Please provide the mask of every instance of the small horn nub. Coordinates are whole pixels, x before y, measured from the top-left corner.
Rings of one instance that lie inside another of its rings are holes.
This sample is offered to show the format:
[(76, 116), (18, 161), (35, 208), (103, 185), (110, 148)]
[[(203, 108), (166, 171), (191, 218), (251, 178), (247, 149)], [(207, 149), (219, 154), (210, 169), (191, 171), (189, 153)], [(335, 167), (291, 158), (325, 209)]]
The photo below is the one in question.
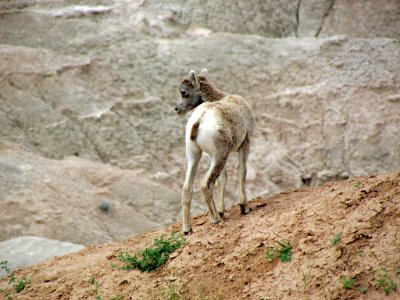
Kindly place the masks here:
[(206, 76), (208, 76), (208, 72), (207, 68), (203, 68), (201, 72), (200, 71), (200, 76), (208, 77)]
[(194, 70), (191, 70), (189, 73), (189, 78), (193, 87), (198, 87), (199, 83), (198, 82), (197, 77)]

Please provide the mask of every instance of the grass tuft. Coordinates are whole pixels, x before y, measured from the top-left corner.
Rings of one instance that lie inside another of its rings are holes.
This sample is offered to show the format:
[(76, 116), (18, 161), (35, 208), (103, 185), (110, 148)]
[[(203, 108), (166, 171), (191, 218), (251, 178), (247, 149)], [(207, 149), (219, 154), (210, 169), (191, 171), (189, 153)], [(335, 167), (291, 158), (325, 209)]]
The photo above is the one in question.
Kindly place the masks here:
[(361, 187), (362, 185), (363, 184), (359, 181), (358, 181), (354, 184), (354, 188), (357, 189)]
[(9, 280), (9, 282), (7, 283), (11, 284), (16, 282), (17, 278), (16, 279), (15, 275), (11, 274)]
[[(148, 299), (155, 300), (182, 300), (191, 299), (188, 294), (189, 292), (187, 284), (183, 283), (184, 284), (178, 284), (171, 282), (166, 282), (164, 286), (156, 290), (153, 289), (149, 291)], [(194, 299), (202, 300), (200, 299), (206, 299), (201, 295)]]
[(339, 243), (340, 243), (342, 236), (342, 234), (340, 233), (338, 233), (331, 239), (330, 244), (333, 248), (335, 246)]
[(379, 289), (383, 290), (386, 295), (389, 295), (391, 291), (396, 291), (398, 286), (397, 285), (389, 276), (387, 270), (383, 268), (381, 268), (376, 270), (376, 287)]
[(292, 247), (289, 242), (284, 243), (277, 241), (276, 242), (276, 246), (266, 248), (265, 256), (267, 260), (271, 262), (272, 261), (276, 258), (278, 258), (283, 262), (290, 262), (292, 258)]
[(356, 283), (356, 279), (354, 277), (352, 278), (341, 277), (340, 279), (340, 283), (341, 282), (343, 287), (345, 290), (349, 289)]
[(101, 297), (99, 289), (100, 287), (100, 282), (93, 276), (89, 279), (89, 283), (93, 285), (94, 285), (93, 291), (95, 295), (95, 300), (103, 300), (102, 295)]

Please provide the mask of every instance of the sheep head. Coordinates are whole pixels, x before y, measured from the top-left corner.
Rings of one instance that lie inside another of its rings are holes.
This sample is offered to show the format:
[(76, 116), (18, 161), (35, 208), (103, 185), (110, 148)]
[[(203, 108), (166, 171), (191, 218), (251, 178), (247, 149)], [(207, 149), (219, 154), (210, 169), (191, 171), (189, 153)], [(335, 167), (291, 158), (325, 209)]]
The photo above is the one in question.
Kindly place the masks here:
[[(203, 97), (202, 99), (200, 88), (200, 84), (197, 76), (194, 70), (191, 70), (188, 77), (182, 80), (179, 90), (182, 97), (178, 101), (175, 110), (178, 114), (183, 114), (193, 109), (204, 102)], [(200, 76), (207, 76), (207, 70), (203, 69), (200, 74)]]

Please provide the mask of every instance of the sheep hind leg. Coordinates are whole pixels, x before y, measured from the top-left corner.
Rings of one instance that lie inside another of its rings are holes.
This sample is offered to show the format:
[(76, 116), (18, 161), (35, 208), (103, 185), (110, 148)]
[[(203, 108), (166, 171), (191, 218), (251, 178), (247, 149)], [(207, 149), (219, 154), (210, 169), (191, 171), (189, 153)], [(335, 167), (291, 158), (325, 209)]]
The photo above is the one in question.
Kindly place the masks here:
[(190, 219), (190, 209), (194, 178), (198, 163), (202, 155), (202, 151), (197, 147), (193, 148), (187, 148), (187, 165), (186, 176), (184, 184), (182, 191), (182, 216), (183, 220), (182, 229), (185, 235), (193, 232)]
[(243, 215), (247, 214), (251, 210), (247, 205), (247, 199), (245, 187), (245, 183), (247, 171), (247, 161), (250, 149), (250, 142), (248, 136), (246, 136), (246, 137), (239, 149), (238, 154), (239, 163), (238, 166), (238, 170), (239, 192), (239, 197), (240, 213)]
[(224, 206), (225, 189), (227, 181), (227, 177), (226, 168), (224, 168), (220, 175), (218, 179), (218, 192), (217, 209), (220, 216), (222, 218), (224, 217), (225, 205)]
[(216, 224), (222, 221), (222, 220), (216, 208), (215, 203), (213, 199), (213, 189), (216, 181), (225, 167), (227, 156), (228, 158), (228, 153), (225, 155), (217, 157), (213, 157), (211, 161), (211, 165), (201, 187), (210, 215), (210, 220), (212, 224)]

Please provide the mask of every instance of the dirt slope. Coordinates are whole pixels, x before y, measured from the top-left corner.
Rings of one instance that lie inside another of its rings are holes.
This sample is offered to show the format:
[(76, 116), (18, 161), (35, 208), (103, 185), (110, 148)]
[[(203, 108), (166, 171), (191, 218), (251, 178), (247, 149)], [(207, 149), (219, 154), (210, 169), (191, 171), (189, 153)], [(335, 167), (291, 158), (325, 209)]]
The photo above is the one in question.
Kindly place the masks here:
[[(257, 198), (250, 202), (255, 211), (243, 217), (239, 216), (239, 210), (235, 207), (228, 210), (225, 222), (217, 226), (210, 225), (206, 214), (194, 218), (194, 234), (187, 237), (185, 246), (172, 254), (166, 265), (151, 273), (141, 273), (137, 270), (127, 271), (112, 267), (113, 264), (121, 265), (117, 258), (119, 251), (135, 252), (149, 246), (155, 237), (180, 229), (180, 224), (175, 224), (166, 228), (131, 238), (123, 242), (88, 247), (77, 253), (61, 257), (15, 272), (17, 279), (27, 276), (32, 283), (15, 298), (20, 299), (95, 299), (95, 284), (89, 282), (95, 279), (98, 283), (97, 293), (105, 300), (122, 294), (125, 299), (148, 299), (161, 297), (168, 283), (188, 299), (349, 299), (353, 298), (370, 299), (382, 299), (386, 294), (376, 286), (376, 280), (382, 272), (376, 269), (387, 268), (387, 278), (400, 285), (400, 230), (400, 173), (356, 178), (338, 183), (329, 183), (320, 187), (300, 189), (266, 198)], [(273, 245), (274, 241), (289, 241), (293, 247), (292, 261), (288, 263), (278, 261), (268, 262), (264, 256), (266, 247)], [(344, 289), (340, 280), (342, 276), (347, 278), (355, 277), (356, 283), (348, 290)], [(392, 291), (386, 299), (399, 299), (399, 291)], [(342, 238), (334, 247), (331, 241), (338, 232)], [(8, 278), (0, 281), (1, 288), (8, 288)], [(366, 293), (362, 295), (358, 288), (366, 288)]]

